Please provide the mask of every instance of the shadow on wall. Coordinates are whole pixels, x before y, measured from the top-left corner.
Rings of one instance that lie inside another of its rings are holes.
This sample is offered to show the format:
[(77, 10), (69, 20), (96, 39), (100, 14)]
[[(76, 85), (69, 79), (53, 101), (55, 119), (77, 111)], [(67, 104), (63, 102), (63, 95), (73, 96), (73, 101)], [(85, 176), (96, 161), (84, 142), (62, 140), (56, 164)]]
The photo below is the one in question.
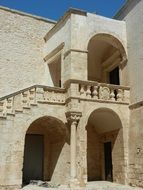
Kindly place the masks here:
[[(124, 170), (122, 169), (124, 165), (124, 151), (123, 132), (122, 125), (120, 119), (117, 114), (113, 111), (109, 109), (105, 108), (101, 108), (92, 112), (88, 120), (87, 127), (86, 125), (87, 135), (87, 167), (88, 181), (97, 181), (101, 180), (123, 182), (124, 180)], [(119, 172), (121, 174), (121, 178), (119, 174)]]
[[(66, 125), (61, 121), (60, 120), (53, 117), (43, 117), (38, 119), (32, 123), (27, 131), (27, 133), (25, 139), (24, 157), (23, 172), (23, 185), (29, 184), (31, 180), (35, 180), (50, 181), (57, 176), (58, 176), (58, 172), (56, 172), (56, 167), (60, 168), (62, 172), (63, 166), (64, 167), (68, 161), (67, 161), (63, 159), (68, 159), (67, 158), (63, 156), (65, 151), (69, 151), (65, 149), (68, 149), (66, 145), (67, 143), (69, 146), (69, 131)], [(60, 163), (62, 163), (65, 162), (64, 166)]]

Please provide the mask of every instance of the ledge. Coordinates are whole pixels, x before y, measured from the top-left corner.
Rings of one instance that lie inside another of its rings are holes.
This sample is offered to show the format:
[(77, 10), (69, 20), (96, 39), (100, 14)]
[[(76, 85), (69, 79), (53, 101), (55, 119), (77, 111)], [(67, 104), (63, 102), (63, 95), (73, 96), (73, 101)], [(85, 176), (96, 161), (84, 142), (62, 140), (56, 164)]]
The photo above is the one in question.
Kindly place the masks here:
[(67, 50), (64, 54), (64, 60), (71, 52), (82, 53), (86, 53), (87, 55), (88, 51), (84, 50), (76, 49), (71, 49)]
[(100, 99), (96, 99), (92, 98), (94, 99), (90, 98), (76, 97), (70, 97), (66, 99), (66, 103), (67, 103), (72, 99), (74, 99), (82, 101), (94, 102), (103, 103), (105, 103), (118, 104), (123, 105), (129, 105), (129, 103), (120, 101), (115, 101)]
[(141, 102), (134, 103), (129, 106), (129, 107), (131, 110), (136, 109), (142, 107), (143, 107), (143, 101), (139, 101)]

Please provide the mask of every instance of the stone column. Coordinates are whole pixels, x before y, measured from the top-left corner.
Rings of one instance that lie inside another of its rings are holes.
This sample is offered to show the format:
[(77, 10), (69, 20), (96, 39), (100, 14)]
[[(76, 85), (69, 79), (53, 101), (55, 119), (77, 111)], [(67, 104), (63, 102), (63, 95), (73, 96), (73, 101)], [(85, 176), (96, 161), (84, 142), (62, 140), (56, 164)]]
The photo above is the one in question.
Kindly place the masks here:
[(70, 187), (75, 188), (73, 187), (78, 187), (79, 185), (79, 183), (77, 179), (77, 171), (76, 160), (77, 152), (76, 154), (77, 141), (76, 143), (77, 139), (77, 129), (78, 123), (80, 119), (81, 115), (81, 112), (67, 112), (66, 115), (68, 121), (70, 125), (70, 132), (71, 130), (70, 135)]

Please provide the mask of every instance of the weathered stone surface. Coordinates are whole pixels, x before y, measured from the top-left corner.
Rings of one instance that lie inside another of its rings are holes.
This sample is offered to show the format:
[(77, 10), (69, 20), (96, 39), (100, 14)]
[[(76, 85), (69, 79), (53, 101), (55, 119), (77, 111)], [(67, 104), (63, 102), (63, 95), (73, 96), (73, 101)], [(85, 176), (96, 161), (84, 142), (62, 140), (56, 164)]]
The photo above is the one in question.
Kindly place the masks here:
[[(142, 53), (143, 41), (141, 40), (142, 30), (142, 10), (143, 0), (135, 4), (126, 15), (126, 8), (123, 9), (124, 21), (106, 18), (98, 15), (84, 12), (79, 10), (71, 9), (56, 23), (15, 12), (5, 8), (0, 8), (0, 40), (1, 44), (0, 53), (0, 189), (5, 190), (17, 190), (32, 180), (41, 180), (46, 182), (38, 182), (39, 185), (56, 184), (51, 187), (59, 186), (59, 189), (89, 189), (87, 190), (138, 189), (109, 182), (94, 182), (98, 180), (108, 180), (122, 184), (127, 184), (133, 186), (143, 187), (143, 132), (142, 128), (143, 120), (143, 104), (142, 100), (143, 96), (141, 83), (142, 79)], [(42, 136), (42, 145), (41, 152), (35, 153), (40, 145), (31, 141), (27, 146), (27, 135)], [(47, 188), (33, 185), (29, 185), (22, 188), (25, 190), (43, 190)], [(107, 156), (105, 144), (110, 142), (110, 149)], [(37, 156), (42, 155), (41, 162), (36, 163)], [(126, 2), (129, 8), (133, 3)], [(31, 165), (26, 165), (26, 158)], [(35, 169), (40, 168), (41, 173)], [(116, 76), (116, 81), (112, 79)], [(136, 31), (133, 29), (136, 25)]]

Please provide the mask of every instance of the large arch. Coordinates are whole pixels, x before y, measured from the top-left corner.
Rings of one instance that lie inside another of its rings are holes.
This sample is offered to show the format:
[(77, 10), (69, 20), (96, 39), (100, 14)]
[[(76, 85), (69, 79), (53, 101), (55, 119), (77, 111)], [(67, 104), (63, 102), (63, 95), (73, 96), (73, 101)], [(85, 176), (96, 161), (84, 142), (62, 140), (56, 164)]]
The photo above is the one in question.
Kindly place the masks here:
[(125, 179), (124, 160), (125, 162), (124, 153), (123, 130), (122, 123), (117, 113), (112, 110), (113, 109), (105, 108), (98, 108), (93, 111), (89, 116), (86, 128), (87, 132), (87, 177), (88, 181), (94, 181), (101, 180), (114, 181), (122, 183), (124, 183)]
[(63, 168), (67, 169), (66, 166), (67, 168), (65, 161), (65, 151), (69, 151), (67, 146), (65, 145), (70, 143), (68, 139), (69, 137), (68, 131), (66, 126), (61, 120), (51, 116), (44, 116), (42, 117), (37, 119), (30, 124), (26, 133), (25, 138), (24, 158), (23, 165), (23, 185), (30, 183), (31, 180), (35, 180), (50, 181), (56, 184), (60, 183), (60, 181), (64, 180), (65, 175), (61, 175), (61, 174), (59, 169), (60, 167), (62, 172)]
[[(89, 41), (87, 49), (88, 49), (88, 80), (101, 82), (115, 84), (113, 83), (117, 84), (121, 82), (121, 71), (123, 68), (127, 60), (127, 56), (126, 51), (121, 41), (116, 37), (110, 34), (103, 33), (99, 33), (95, 35), (94, 35)], [(114, 75), (119, 75), (119, 79), (117, 78), (115, 79)], [(111, 72), (112, 72), (112, 74), (110, 74)], [(113, 72), (112, 71), (114, 71), (114, 74)], [(109, 76), (112, 75), (113, 75), (113, 76)]]

